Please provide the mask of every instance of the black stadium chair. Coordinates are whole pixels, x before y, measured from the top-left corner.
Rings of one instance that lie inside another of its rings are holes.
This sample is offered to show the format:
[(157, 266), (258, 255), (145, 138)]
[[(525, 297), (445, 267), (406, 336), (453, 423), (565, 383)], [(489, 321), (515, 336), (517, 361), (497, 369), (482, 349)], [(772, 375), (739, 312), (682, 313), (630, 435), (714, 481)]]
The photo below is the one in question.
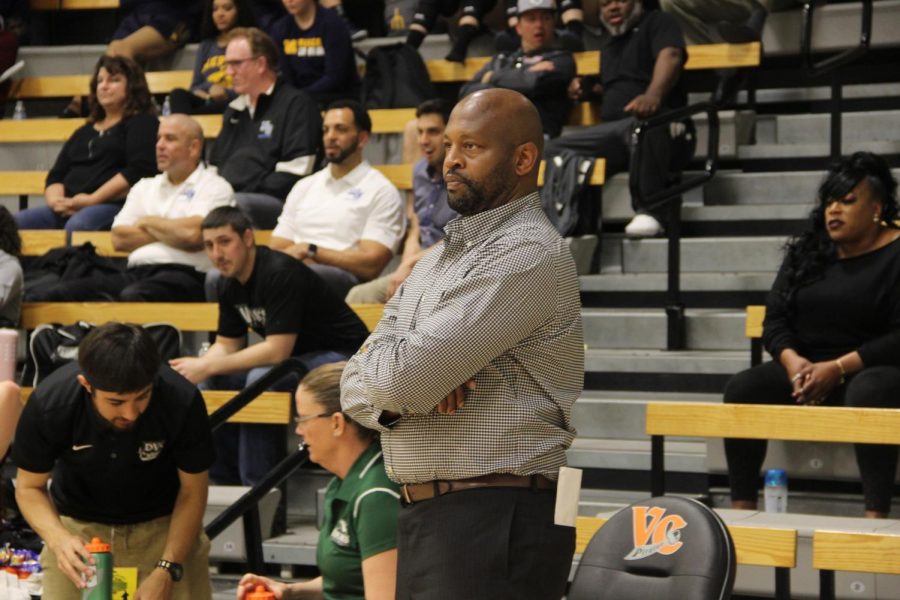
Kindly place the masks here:
[(584, 552), (567, 596), (568, 600), (662, 600), (679, 599), (702, 600), (728, 600), (731, 596), (735, 572), (735, 554), (733, 542), (726, 526), (718, 515), (699, 501), (674, 496), (663, 496), (637, 502), (617, 513), (598, 530)]

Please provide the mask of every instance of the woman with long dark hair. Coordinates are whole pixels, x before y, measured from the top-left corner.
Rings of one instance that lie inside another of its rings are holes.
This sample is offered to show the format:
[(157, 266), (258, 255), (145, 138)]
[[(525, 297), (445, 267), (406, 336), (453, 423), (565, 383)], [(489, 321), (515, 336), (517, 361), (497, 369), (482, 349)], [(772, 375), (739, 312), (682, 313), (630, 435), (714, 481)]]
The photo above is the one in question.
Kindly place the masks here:
[(236, 97), (225, 64), (225, 52), (229, 32), (237, 27), (256, 27), (256, 21), (250, 0), (206, 0), (201, 29), (201, 40), (196, 59), (190, 90), (174, 89), (170, 95), (172, 112), (192, 114), (222, 114), (228, 103)]
[(121, 57), (104, 56), (99, 59), (90, 82), (89, 115), (87, 123), (75, 131), (63, 147), (47, 177), (45, 193), (46, 206), (24, 210), (15, 215), (20, 229), (58, 229), (64, 227), (68, 231), (109, 229), (114, 217), (119, 211), (130, 188), (140, 179), (156, 174), (155, 148), (158, 123), (143, 70), (132, 60)]
[[(763, 342), (774, 360), (734, 375), (725, 388), (725, 403), (834, 405), (856, 407), (900, 407), (900, 231), (895, 222), (898, 216), (897, 183), (884, 159), (871, 153), (858, 152), (834, 165), (821, 185), (807, 230), (787, 243), (783, 263), (768, 297)], [(866, 517), (885, 517), (889, 513), (898, 456), (897, 445), (856, 444), (856, 454), (864, 492)], [(766, 441), (726, 439), (725, 443), (733, 508), (756, 508), (760, 471), (766, 452)]]

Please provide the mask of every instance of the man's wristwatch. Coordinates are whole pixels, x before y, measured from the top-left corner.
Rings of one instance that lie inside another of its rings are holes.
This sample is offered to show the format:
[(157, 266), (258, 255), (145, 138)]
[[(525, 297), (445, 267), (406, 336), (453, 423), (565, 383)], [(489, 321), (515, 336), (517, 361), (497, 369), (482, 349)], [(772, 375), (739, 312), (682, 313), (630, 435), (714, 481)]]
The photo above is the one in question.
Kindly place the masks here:
[(156, 564), (156, 568), (162, 569), (168, 572), (173, 582), (178, 582), (182, 579), (183, 573), (183, 567), (181, 564), (172, 562), (161, 558)]
[(313, 243), (309, 243), (308, 246), (307, 254), (307, 258), (310, 258), (315, 259), (318, 249), (317, 245)]

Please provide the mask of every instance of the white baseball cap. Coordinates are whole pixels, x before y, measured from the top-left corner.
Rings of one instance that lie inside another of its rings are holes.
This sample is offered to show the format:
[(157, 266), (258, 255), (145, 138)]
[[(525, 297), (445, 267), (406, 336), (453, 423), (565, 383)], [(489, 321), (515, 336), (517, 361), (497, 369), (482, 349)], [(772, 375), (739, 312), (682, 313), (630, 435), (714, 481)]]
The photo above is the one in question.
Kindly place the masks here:
[(518, 0), (517, 5), (517, 10), (518, 14), (522, 14), (528, 11), (535, 10), (547, 10), (556, 11), (556, 4), (555, 0)]

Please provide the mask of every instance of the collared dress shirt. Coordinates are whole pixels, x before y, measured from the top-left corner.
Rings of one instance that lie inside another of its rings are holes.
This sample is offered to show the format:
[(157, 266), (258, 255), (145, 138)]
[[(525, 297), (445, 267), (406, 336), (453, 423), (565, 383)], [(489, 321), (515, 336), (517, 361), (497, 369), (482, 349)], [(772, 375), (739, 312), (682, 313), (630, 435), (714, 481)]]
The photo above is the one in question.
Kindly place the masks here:
[[(571, 424), (571, 409), (583, 386), (584, 351), (578, 280), (570, 250), (542, 212), (537, 192), (497, 208), (449, 222), (443, 247), (426, 254), (386, 307), (384, 317), (358, 353), (349, 362), (342, 378), (342, 407), (360, 424), (380, 431), (387, 475), (400, 484), (459, 479), (493, 473), (540, 474), (555, 479), (575, 434)], [(435, 407), (447, 394), (471, 378), (477, 387), (467, 393), (465, 406), (452, 415), (439, 414)], [(380, 422), (383, 410), (401, 414), (401, 418), (387, 427)]]

